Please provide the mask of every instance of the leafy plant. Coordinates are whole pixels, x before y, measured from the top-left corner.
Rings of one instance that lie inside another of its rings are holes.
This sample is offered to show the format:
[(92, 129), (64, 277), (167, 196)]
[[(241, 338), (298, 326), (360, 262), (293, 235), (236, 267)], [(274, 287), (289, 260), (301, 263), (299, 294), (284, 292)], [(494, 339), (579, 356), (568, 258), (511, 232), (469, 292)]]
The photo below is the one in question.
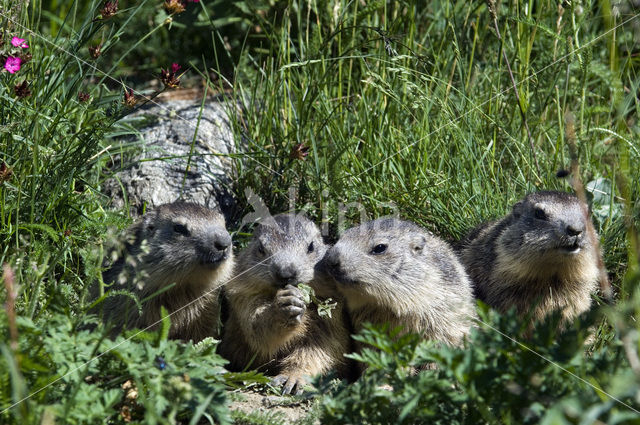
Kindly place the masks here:
[[(500, 423), (635, 423), (639, 406), (636, 397), (640, 388), (640, 381), (630, 373), (628, 361), (619, 343), (599, 347), (586, 354), (583, 347), (600, 320), (597, 313), (583, 317), (563, 333), (558, 333), (559, 316), (539, 325), (530, 337), (510, 335), (523, 335), (524, 328), (513, 313), (500, 316), (483, 305), (480, 309), (479, 326), (472, 333), (464, 347), (444, 347), (423, 341), (413, 335), (398, 337), (384, 329), (367, 328), (356, 338), (366, 346), (359, 355), (353, 356), (367, 366), (364, 375), (356, 384), (347, 386), (323, 400), (321, 422), (326, 423), (366, 423), (370, 424), (397, 423), (459, 423), (463, 424)], [(415, 371), (431, 364), (430, 370)]]
[[(112, 341), (97, 332), (76, 331), (76, 324), (63, 314), (53, 314), (49, 319), (47, 328), (41, 328), (31, 320), (23, 319), (19, 322), (20, 344), (13, 354), (5, 343), (0, 344), (2, 372), (0, 380), (7, 383), (6, 389), (12, 389), (13, 398), (3, 398), (3, 421), (15, 420), (20, 423), (36, 423), (46, 415), (65, 423), (96, 423), (107, 419), (127, 422), (144, 418), (145, 423), (167, 424), (186, 419), (194, 424), (201, 418), (207, 418), (210, 423), (230, 423), (225, 393), (228, 379), (223, 365), (227, 362), (215, 354), (216, 341), (205, 340), (196, 345), (166, 340), (161, 331), (134, 333), (129, 339), (121, 336)], [(233, 379), (244, 380), (249, 376), (236, 375)], [(24, 387), (25, 377), (29, 379), (30, 387)]]

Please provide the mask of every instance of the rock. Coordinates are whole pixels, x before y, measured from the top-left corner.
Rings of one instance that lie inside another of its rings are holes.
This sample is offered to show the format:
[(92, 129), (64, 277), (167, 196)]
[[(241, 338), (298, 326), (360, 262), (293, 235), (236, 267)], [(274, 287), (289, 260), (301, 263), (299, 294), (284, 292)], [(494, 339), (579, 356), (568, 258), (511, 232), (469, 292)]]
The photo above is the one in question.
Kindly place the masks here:
[[(227, 189), (234, 176), (232, 161), (227, 155), (235, 153), (235, 144), (228, 117), (223, 103), (212, 101), (205, 103), (199, 125), (198, 120), (201, 108), (200, 103), (192, 100), (173, 100), (143, 108), (130, 117), (145, 122), (138, 131), (144, 141), (141, 150), (121, 168), (116, 170), (114, 176), (104, 183), (103, 192), (111, 198), (111, 208), (122, 209), (128, 202), (130, 213), (134, 218), (141, 215), (146, 208), (178, 200), (193, 202), (213, 209), (218, 208), (227, 216), (236, 204)], [(114, 163), (119, 164), (119, 157)]]

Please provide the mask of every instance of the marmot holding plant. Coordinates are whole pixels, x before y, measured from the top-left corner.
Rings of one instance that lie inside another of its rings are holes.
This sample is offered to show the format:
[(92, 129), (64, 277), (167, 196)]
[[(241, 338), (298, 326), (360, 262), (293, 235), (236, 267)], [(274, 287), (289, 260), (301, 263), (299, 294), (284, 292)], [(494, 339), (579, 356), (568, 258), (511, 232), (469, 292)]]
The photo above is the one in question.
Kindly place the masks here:
[[(243, 370), (248, 367), (255, 368), (269, 375), (275, 375), (274, 384), (284, 384), (283, 393), (301, 393), (307, 377), (322, 374), (334, 369), (343, 374), (347, 364), (343, 355), (349, 351), (349, 333), (339, 306), (332, 311), (332, 317), (320, 317), (316, 305), (306, 305), (304, 292), (296, 285), (303, 283), (314, 287), (315, 266), (327, 250), (319, 230), (313, 222), (299, 215), (281, 214), (258, 226), (249, 245), (239, 254), (234, 278), (224, 289), (229, 317), (225, 319), (219, 353), (229, 360), (231, 370)], [(329, 295), (321, 284), (316, 293), (321, 296)]]

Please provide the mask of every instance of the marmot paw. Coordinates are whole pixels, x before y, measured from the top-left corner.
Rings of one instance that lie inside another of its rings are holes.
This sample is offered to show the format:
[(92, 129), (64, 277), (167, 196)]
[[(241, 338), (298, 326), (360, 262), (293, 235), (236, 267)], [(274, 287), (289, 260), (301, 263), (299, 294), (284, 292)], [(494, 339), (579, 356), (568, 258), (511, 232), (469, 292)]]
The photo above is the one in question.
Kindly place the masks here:
[(304, 301), (302, 292), (297, 288), (291, 285), (287, 285), (285, 288), (278, 290), (276, 294), (276, 304), (278, 308), (286, 318), (288, 322), (297, 324), (301, 322), (306, 309), (306, 305)]
[(289, 394), (302, 395), (305, 386), (309, 385), (309, 381), (303, 376), (282, 374), (272, 378), (271, 383), (275, 386), (282, 386), (282, 394)]

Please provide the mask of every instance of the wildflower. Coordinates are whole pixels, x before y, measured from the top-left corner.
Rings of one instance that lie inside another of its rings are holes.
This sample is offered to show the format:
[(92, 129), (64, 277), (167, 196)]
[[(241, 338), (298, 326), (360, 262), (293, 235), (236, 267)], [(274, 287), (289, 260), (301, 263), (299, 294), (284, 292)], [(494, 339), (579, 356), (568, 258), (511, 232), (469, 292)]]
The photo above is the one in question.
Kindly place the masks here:
[(177, 14), (183, 12), (185, 9), (185, 2), (184, 2), (180, 0), (165, 0), (164, 3), (164, 8), (168, 14)]
[(101, 56), (101, 51), (102, 43), (100, 43), (94, 46), (89, 46), (88, 48), (90, 56), (94, 59), (96, 59)]
[(11, 41), (11, 43), (14, 47), (27, 48), (29, 47), (25, 39), (22, 39), (17, 37), (13, 37)]
[(133, 90), (131, 89), (130, 88), (128, 92), (125, 87), (124, 95), (124, 99), (123, 102), (127, 107), (131, 108), (135, 106), (138, 101), (137, 97), (134, 94)]
[(90, 99), (90, 94), (82, 91), (78, 93), (78, 100), (82, 103), (88, 102)]
[(170, 14), (177, 14), (182, 12), (186, 9), (187, 3), (193, 2), (198, 4), (199, 0), (164, 0), (164, 9)]
[(12, 74), (20, 70), (22, 61), (21, 58), (17, 57), (9, 56), (6, 60), (4, 67), (8, 72)]
[(309, 147), (304, 145), (305, 144), (301, 143), (293, 146), (290, 153), (290, 158), (292, 159), (305, 160), (309, 153)]
[(25, 98), (31, 95), (32, 93), (30, 89), (29, 88), (29, 84), (26, 79), (23, 82), (14, 86), (14, 91), (15, 93), (18, 98)]
[(103, 8), (100, 12), (102, 19), (107, 19), (115, 15), (118, 9), (118, 1), (116, 0), (114, 1), (109, 1), (105, 2)]
[(65, 228), (64, 235), (65, 237), (69, 237), (72, 233), (72, 230), (68, 228), (66, 230)]
[(154, 361), (155, 365), (158, 369), (163, 370), (167, 367), (165, 359), (161, 356), (156, 356)]
[(178, 63), (173, 63), (170, 70), (161, 69), (161, 73), (160, 78), (166, 88), (178, 88), (180, 83), (179, 76), (176, 75), (181, 68), (181, 67)]
[(6, 163), (3, 161), (0, 165), (0, 183), (4, 183), (2, 182), (7, 181), (10, 179), (13, 172), (12, 168), (8, 167)]

